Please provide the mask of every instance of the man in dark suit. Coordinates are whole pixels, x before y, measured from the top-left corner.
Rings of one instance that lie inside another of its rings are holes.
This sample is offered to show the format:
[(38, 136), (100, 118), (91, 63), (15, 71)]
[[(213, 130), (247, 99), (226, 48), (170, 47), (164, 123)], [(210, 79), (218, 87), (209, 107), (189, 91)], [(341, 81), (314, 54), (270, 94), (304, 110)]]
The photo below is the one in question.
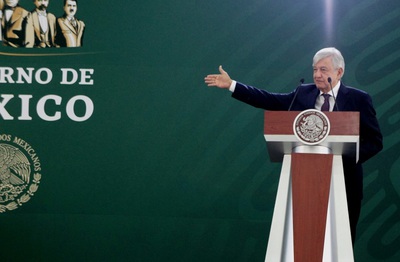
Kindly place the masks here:
[(316, 53), (313, 59), (313, 72), (314, 84), (307, 84), (299, 86), (297, 89), (290, 93), (284, 94), (273, 93), (240, 83), (231, 79), (221, 66), (219, 68), (220, 74), (213, 74), (205, 77), (205, 83), (209, 86), (214, 86), (228, 89), (232, 92), (232, 96), (237, 99), (253, 106), (267, 110), (286, 110), (302, 111), (308, 109), (321, 109), (325, 101), (324, 94), (332, 94), (328, 99), (329, 102), (328, 111), (356, 111), (360, 112), (360, 144), (359, 161), (356, 163), (355, 159), (343, 157), (343, 163), (352, 240), (354, 244), (356, 233), (356, 228), (360, 213), (363, 194), (363, 175), (362, 164), (383, 149), (383, 140), (371, 98), (366, 92), (350, 87), (344, 85), (341, 81), (344, 73), (345, 65), (343, 57), (337, 48), (324, 48)]

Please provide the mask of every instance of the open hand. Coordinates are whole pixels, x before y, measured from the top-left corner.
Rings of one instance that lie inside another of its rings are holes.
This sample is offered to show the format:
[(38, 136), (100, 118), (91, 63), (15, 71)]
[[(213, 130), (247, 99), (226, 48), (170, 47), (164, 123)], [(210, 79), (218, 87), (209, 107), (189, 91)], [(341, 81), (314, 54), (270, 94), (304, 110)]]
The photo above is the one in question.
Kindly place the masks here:
[(204, 80), (205, 80), (205, 83), (209, 86), (215, 86), (221, 88), (229, 88), (232, 82), (232, 80), (229, 76), (227, 72), (223, 70), (222, 66), (220, 64), (219, 69), (220, 74), (215, 74), (207, 75)]

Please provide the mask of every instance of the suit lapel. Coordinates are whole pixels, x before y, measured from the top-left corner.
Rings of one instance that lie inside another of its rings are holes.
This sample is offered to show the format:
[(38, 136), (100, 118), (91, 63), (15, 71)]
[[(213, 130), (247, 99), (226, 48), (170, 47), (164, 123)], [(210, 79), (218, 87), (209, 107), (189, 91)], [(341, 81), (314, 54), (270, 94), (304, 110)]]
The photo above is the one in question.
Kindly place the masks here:
[(54, 27), (55, 23), (54, 19), (51, 18), (53, 17), (48, 14), (47, 19), (48, 17), (49, 31), (51, 38), (52, 40), (54, 37), (53, 31), (54, 32), (55, 32), (55, 28)]
[(315, 108), (315, 106), (316, 100), (320, 92), (318, 88), (315, 86), (313, 87), (305, 97), (308, 99), (305, 101), (306, 105), (306, 109), (311, 109)]
[[(341, 83), (336, 99), (337, 107), (340, 109), (338, 110), (342, 110), (346, 108), (347, 101), (349, 97), (348, 94), (347, 96), (348, 91), (347, 87)], [(336, 111), (336, 105), (333, 110)]]
[(71, 31), (72, 32), (75, 34), (77, 34), (77, 33), (74, 27), (69, 21), (66, 17), (64, 20), (64, 23)]
[(38, 19), (38, 14), (35, 10), (33, 13), (32, 11), (32, 18), (34, 26), (35, 32), (37, 36), (40, 36), (41, 31), (40, 26), (39, 17)]
[(22, 14), (22, 10), (20, 8), (16, 7), (12, 15), (10, 20), (12, 25), (13, 24), (17, 21), (17, 20), (21, 18)]

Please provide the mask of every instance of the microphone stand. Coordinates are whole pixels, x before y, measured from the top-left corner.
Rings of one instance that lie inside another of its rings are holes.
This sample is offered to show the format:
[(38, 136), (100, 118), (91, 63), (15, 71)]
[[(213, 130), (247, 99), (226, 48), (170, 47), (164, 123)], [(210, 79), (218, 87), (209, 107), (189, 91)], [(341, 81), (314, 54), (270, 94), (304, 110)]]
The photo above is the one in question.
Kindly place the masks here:
[(304, 82), (304, 78), (303, 78), (301, 79), (300, 80), (300, 85), (297, 87), (296, 92), (293, 98), (289, 107), (288, 111), (290, 111), (293, 104), (296, 98), (299, 91), (300, 87)]
[(327, 79), (330, 85), (330, 90), (331, 88), (332, 95), (334, 99), (336, 110), (337, 111), (339, 111), (338, 105), (337, 104), (335, 94), (334, 94), (332, 85), (332, 81), (331, 77), (327, 77), (329, 78)]

